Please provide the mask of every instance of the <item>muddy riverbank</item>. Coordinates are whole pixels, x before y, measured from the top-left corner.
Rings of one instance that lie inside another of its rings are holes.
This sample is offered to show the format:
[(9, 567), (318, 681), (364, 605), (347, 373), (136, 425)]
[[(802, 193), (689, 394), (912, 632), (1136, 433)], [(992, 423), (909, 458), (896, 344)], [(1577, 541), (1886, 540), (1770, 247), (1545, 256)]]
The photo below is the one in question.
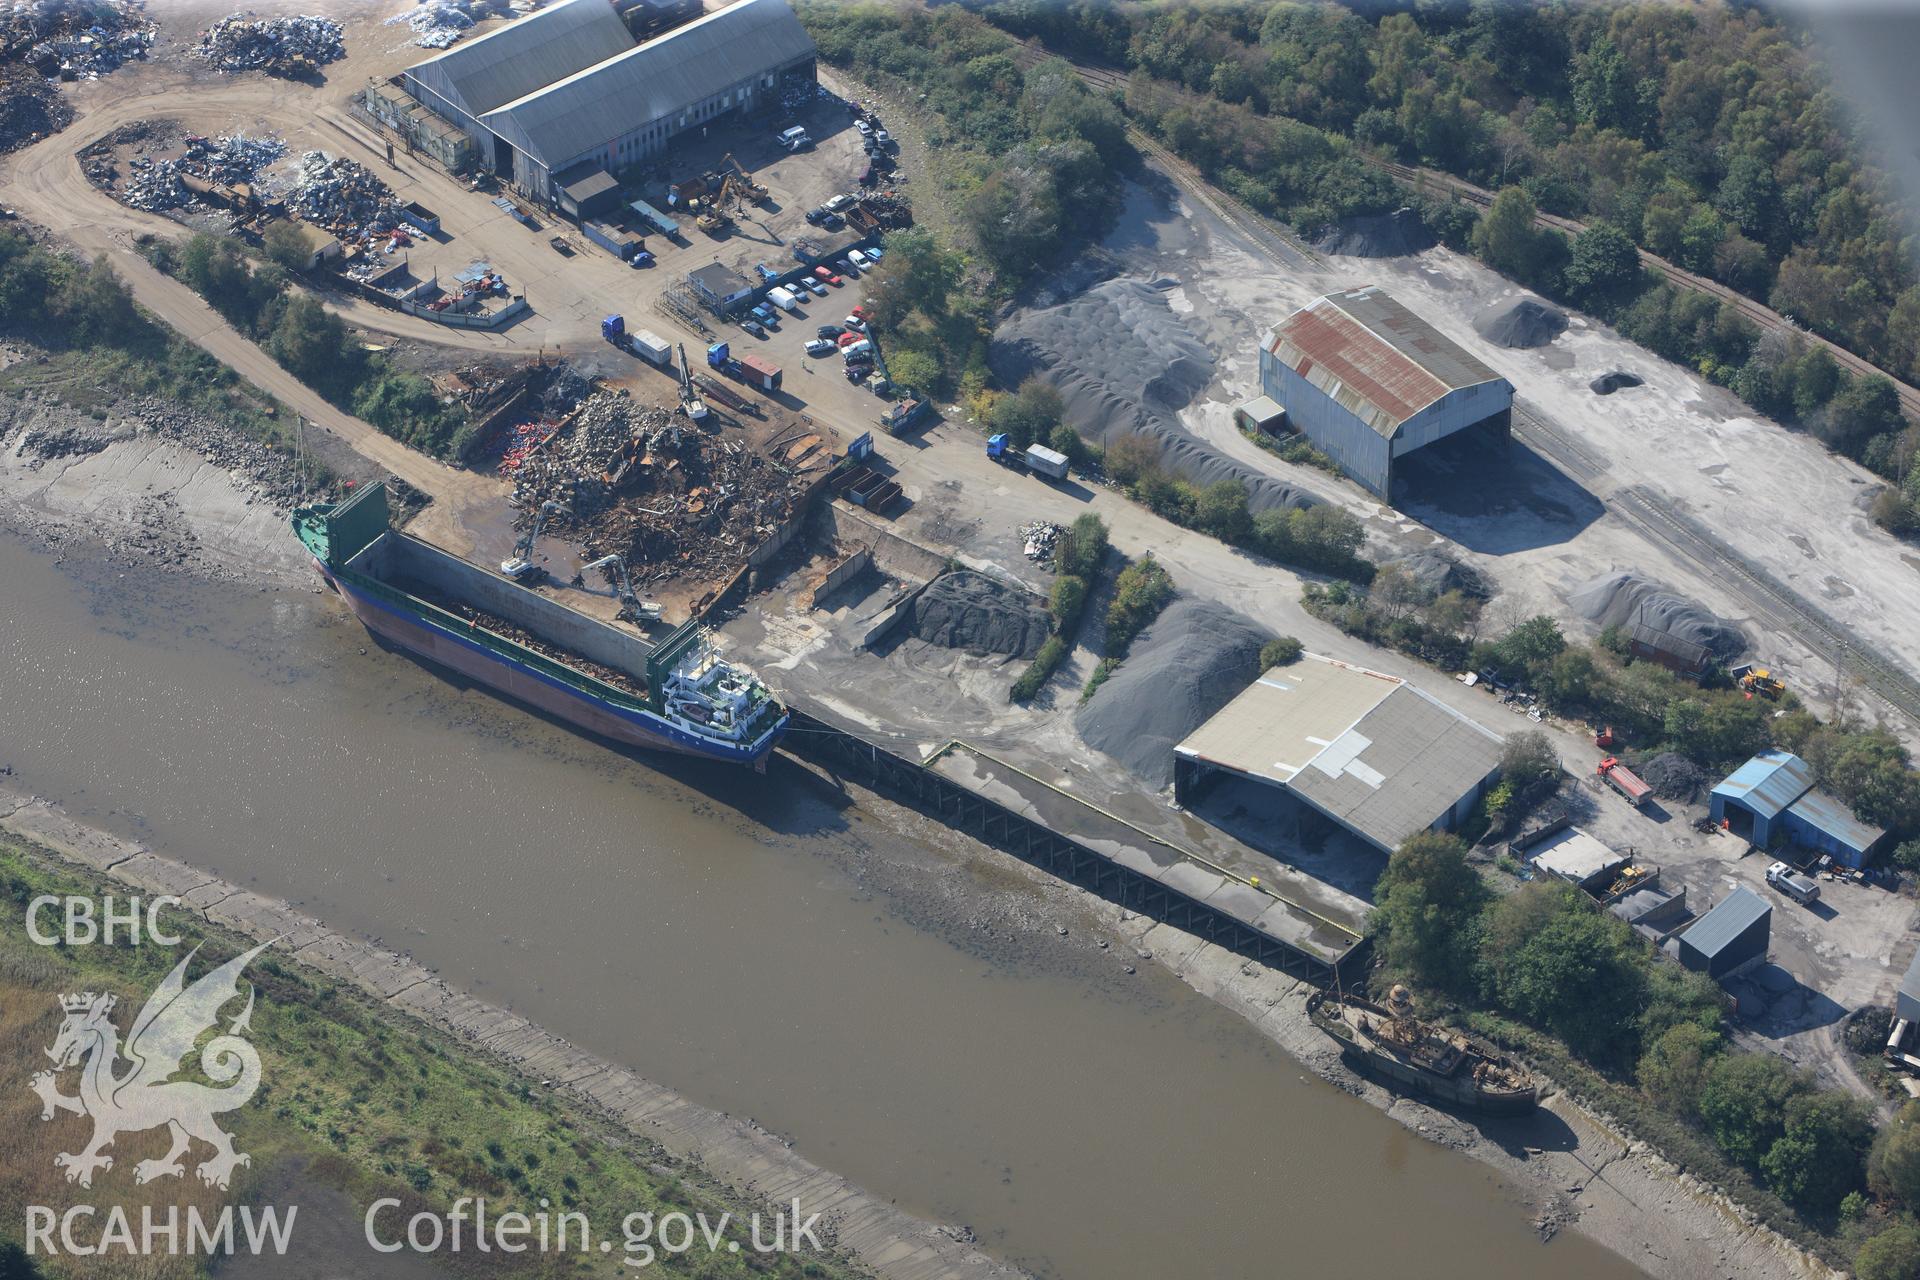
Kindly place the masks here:
[[(994, 1257), (1049, 1275), (1178, 1273), (1204, 1239), (1218, 1275), (1267, 1273), (1278, 1250), (1323, 1275), (1419, 1266), (1439, 1248), (1483, 1276), (1531, 1276), (1544, 1261), (1581, 1280), (1627, 1276), (1623, 1262), (1574, 1233), (1539, 1250), (1534, 1193), (1413, 1135), (1307, 1072), (1239, 1016), (1190, 992), (1209, 972), (1183, 960), (1184, 981), (1137, 958), (1126, 935), (1078, 894), (908, 814), (781, 764), (767, 780), (619, 755), (379, 649), (332, 601), (306, 588), (262, 591), (167, 573), (131, 575), (66, 543), (64, 560), (0, 537), (0, 574), (13, 604), (0, 623), (0, 659), (21, 676), (0, 702), (0, 764), (75, 816), (410, 957), (458, 990), (527, 1018), (580, 1048), (793, 1143), (793, 1150), (921, 1219), (966, 1225)], [(1366, 1225), (1389, 1211), (1402, 1230), (1374, 1233)]]

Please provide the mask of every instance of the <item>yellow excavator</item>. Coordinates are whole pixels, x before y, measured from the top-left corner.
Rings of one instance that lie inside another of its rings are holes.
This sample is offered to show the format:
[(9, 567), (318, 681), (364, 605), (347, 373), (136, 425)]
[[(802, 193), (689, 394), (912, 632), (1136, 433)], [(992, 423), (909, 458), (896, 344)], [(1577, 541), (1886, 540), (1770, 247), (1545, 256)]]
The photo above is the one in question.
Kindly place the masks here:
[(756, 203), (766, 204), (770, 199), (770, 191), (765, 185), (755, 182), (732, 154), (728, 153), (722, 160), (723, 170), (731, 170), (730, 177), (736, 188), (742, 195)]
[(1743, 664), (1730, 672), (1741, 690), (1749, 694), (1757, 694), (1770, 700), (1779, 698), (1785, 691), (1785, 685), (1770, 669), (1750, 664)]

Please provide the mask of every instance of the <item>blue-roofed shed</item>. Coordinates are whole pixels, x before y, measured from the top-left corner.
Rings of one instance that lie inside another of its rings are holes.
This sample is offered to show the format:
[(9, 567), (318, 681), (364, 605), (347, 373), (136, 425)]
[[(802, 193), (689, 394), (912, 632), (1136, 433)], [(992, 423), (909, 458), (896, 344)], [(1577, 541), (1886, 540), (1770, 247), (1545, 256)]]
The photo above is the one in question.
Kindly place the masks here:
[(1707, 912), (1678, 938), (1677, 950), (1680, 963), (1685, 967), (1720, 979), (1764, 957), (1770, 941), (1771, 904), (1742, 885)]
[(1711, 791), (1710, 816), (1715, 823), (1729, 818), (1735, 830), (1747, 834), (1753, 844), (1764, 847), (1770, 844), (1776, 818), (1811, 788), (1814, 780), (1811, 765), (1793, 753), (1771, 748), (1754, 756)]
[(1885, 838), (1887, 832), (1860, 819), (1840, 801), (1821, 791), (1811, 790), (1794, 802), (1784, 813), (1785, 831), (1792, 842), (1830, 854), (1837, 862), (1856, 868), (1864, 866)]
[(1836, 798), (1814, 789), (1814, 774), (1808, 762), (1785, 750), (1771, 749), (1755, 755), (1711, 791), (1710, 816), (1717, 823), (1725, 820), (1732, 830), (1761, 848), (1788, 842), (1829, 854), (1844, 865), (1860, 868), (1870, 861), (1887, 832), (1861, 820)]

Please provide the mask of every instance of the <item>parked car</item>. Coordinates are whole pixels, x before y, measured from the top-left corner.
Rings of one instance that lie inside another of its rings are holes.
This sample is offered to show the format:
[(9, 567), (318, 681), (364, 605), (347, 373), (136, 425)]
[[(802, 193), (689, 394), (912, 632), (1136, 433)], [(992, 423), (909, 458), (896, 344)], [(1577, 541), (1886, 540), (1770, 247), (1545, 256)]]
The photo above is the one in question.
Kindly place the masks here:
[(805, 349), (808, 355), (817, 357), (833, 353), (836, 349), (836, 344), (831, 339), (823, 338), (818, 338), (808, 341), (805, 345)]
[(844, 348), (864, 339), (863, 335), (853, 331), (841, 332), (836, 340), (838, 347)]
[(882, 377), (876, 377), (870, 385), (870, 389), (878, 396), (887, 397), (892, 394), (894, 387), (889, 378)]
[(878, 262), (884, 257), (884, 250), (880, 247), (875, 247), (864, 250), (866, 257), (873, 261)]
[(833, 262), (834, 268), (842, 275), (851, 278), (859, 278), (860, 272), (848, 259), (844, 258)]
[(807, 222), (814, 225), (820, 225), (831, 214), (823, 205), (807, 211), (804, 217)]
[(655, 258), (651, 252), (643, 249), (636, 252), (633, 256), (630, 264), (632, 268), (637, 269), (654, 266)]
[(822, 207), (830, 213), (841, 213), (855, 202), (851, 196), (844, 194), (839, 194), (832, 197)]
[(868, 364), (856, 364), (848, 367), (846, 371), (846, 378), (853, 383), (858, 384), (872, 373), (872, 366)]
[(872, 362), (872, 344), (865, 340), (859, 340), (842, 348), (842, 359), (850, 363), (863, 361)]
[(819, 325), (816, 331), (816, 337), (829, 340), (837, 340), (844, 331), (840, 325), (828, 324)]
[(825, 230), (837, 230), (845, 225), (845, 219), (837, 212), (828, 211), (820, 224)]
[(757, 304), (751, 310), (751, 315), (762, 323), (770, 327), (777, 327), (778, 319), (773, 309), (765, 304)]
[(817, 296), (826, 296), (829, 291), (827, 286), (819, 280), (810, 278), (802, 278), (796, 283)]
[(813, 274), (815, 278), (835, 287), (840, 287), (843, 283), (842, 278), (827, 267), (821, 266), (814, 269)]
[(856, 119), (854, 123), (855, 129), (864, 137), (869, 136), (874, 132), (872, 127), (865, 119)]
[(864, 269), (871, 265), (870, 259), (858, 249), (849, 251), (848, 260), (857, 267)]
[(850, 314), (842, 322), (844, 329), (857, 333), (864, 333), (866, 327), (862, 318), (857, 314)]
[(754, 337), (764, 339), (767, 335), (766, 330), (757, 321), (750, 319), (743, 319), (739, 322), (741, 328)]
[(858, 304), (853, 307), (850, 312), (851, 316), (861, 322), (863, 326), (866, 319), (866, 314), (864, 304)]

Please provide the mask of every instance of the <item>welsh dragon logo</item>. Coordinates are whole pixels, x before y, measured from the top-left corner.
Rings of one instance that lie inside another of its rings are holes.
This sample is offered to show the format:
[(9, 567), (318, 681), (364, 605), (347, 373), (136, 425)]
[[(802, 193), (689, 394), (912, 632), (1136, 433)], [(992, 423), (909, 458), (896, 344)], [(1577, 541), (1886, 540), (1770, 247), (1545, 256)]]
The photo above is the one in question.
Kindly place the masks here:
[[(242, 1033), (249, 1031), (254, 995), (249, 985), (245, 1009), (199, 1051), (198, 1067), (221, 1087), (169, 1079), (183, 1069), (200, 1036), (217, 1025), (221, 1008), (240, 995), (238, 980), (245, 967), (271, 941), (233, 958), (188, 986), (183, 978), (197, 947), (172, 970), (142, 1006), (128, 1033), (123, 1060), (120, 1033), (110, 1020), (116, 997), (90, 992), (59, 997), (65, 1016), (53, 1046), (46, 1051), (55, 1069), (36, 1073), (30, 1087), (41, 1097), (43, 1122), (64, 1111), (93, 1118), (93, 1138), (80, 1153), (55, 1156), (68, 1181), (90, 1188), (95, 1170), (112, 1169), (112, 1157), (104, 1153), (119, 1134), (168, 1127), (173, 1145), (162, 1159), (141, 1160), (134, 1171), (136, 1184), (185, 1174), (183, 1162), (194, 1138), (212, 1147), (215, 1153), (196, 1167), (201, 1182), (225, 1190), (236, 1167), (250, 1164), (250, 1156), (234, 1151), (231, 1137), (214, 1122), (214, 1115), (243, 1106), (256, 1092), (262, 1075), (259, 1054)], [(80, 1067), (78, 1095), (59, 1093), (57, 1074)]]

